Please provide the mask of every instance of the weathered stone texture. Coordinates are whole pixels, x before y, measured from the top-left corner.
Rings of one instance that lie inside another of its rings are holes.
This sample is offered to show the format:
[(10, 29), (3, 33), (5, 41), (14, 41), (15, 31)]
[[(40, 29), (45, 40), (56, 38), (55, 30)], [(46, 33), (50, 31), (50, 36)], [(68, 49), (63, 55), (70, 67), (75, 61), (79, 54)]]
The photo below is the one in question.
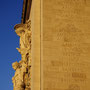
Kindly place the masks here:
[[(32, 80), (32, 90), (83, 90), (90, 90), (90, 0), (33, 0), (33, 4), (32, 15), (32, 26), (33, 30), (32, 35), (31, 34), (31, 30), (29, 25), (28, 22), (25, 24), (19, 24), (15, 26), (17, 35), (21, 36), (20, 37), (20, 48), (16, 49), (21, 53), (22, 57), (22, 59), (19, 63), (17, 62), (13, 63), (13, 67), (16, 72), (14, 78), (13, 76), (14, 90), (31, 90), (31, 55), (33, 59), (32, 68), (33, 73)], [(32, 56), (31, 53), (31, 36), (32, 36), (33, 47), (32, 50)]]
[(15, 74), (13, 78), (12, 77), (14, 90), (31, 90), (31, 31), (30, 24), (31, 26), (31, 21), (30, 20), (28, 21), (24, 24), (17, 24), (15, 27), (16, 31), (14, 32), (16, 32), (19, 37), (20, 35), (20, 48), (18, 48), (16, 49), (20, 52), (22, 59), (21, 57), (21, 61), (13, 63), (12, 65), (14, 70), (15, 70)]
[(42, 17), (43, 19), (41, 25), (43, 28), (41, 29), (42, 43), (41, 42), (42, 54), (41, 52), (42, 58), (41, 57), (42, 65), (41, 70), (43, 73), (41, 78), (42, 84), (42, 90), (90, 90), (90, 0), (41, 0), (43, 1), (42, 3), (43, 5), (41, 9), (42, 9)]

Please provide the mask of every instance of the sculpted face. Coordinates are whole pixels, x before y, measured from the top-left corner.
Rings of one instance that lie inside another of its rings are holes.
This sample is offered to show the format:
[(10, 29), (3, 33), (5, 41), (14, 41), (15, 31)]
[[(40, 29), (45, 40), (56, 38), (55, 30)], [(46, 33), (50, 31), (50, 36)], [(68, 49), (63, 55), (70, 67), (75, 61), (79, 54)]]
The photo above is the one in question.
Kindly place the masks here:
[(21, 37), (21, 36), (25, 34), (25, 30), (22, 28), (17, 28), (15, 32), (17, 33), (17, 35)]
[(25, 34), (25, 31), (23, 30), (20, 32), (21, 36)]
[(19, 65), (19, 63), (18, 62), (14, 62), (12, 65), (13, 69), (16, 70)]

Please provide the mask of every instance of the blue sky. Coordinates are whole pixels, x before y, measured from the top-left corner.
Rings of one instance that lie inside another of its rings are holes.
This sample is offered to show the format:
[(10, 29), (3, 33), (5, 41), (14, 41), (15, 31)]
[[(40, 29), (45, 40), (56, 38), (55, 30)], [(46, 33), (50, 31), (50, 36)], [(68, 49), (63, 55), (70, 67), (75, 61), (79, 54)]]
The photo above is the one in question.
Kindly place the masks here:
[(12, 63), (16, 61), (19, 61), (21, 57), (17, 50), (16, 51), (16, 47), (19, 47), (19, 38), (14, 31), (14, 25), (20, 23), (21, 21), (22, 10), (23, 0), (0, 0), (0, 90), (13, 90), (12, 79), (13, 74), (14, 76), (14, 70), (12, 68)]

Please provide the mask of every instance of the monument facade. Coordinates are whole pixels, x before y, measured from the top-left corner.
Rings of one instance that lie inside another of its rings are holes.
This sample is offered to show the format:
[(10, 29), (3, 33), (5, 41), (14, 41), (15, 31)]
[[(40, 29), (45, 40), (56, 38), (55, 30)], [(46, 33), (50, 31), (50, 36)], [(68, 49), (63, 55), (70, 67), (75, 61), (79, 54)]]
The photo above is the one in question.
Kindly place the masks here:
[(14, 90), (66, 90), (90, 90), (90, 29), (90, 0), (31, 0), (24, 0), (23, 9), (22, 20), (21, 24), (19, 24), (15, 26), (16, 32), (20, 37), (20, 48), (16, 49), (21, 53), (22, 57), (21, 61), (19, 63), (17, 62), (13, 63), (13, 67), (16, 72), (14, 78), (13, 76)]

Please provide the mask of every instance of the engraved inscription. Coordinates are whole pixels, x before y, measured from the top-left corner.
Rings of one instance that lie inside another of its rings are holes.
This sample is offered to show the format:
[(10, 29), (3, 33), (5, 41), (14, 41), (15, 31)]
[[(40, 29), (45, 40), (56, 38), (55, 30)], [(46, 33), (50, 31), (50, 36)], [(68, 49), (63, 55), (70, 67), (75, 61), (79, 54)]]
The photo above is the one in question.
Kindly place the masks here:
[(80, 88), (77, 84), (74, 84), (70, 85), (68, 90), (80, 90)]
[(51, 0), (50, 4), (49, 1), (50, 0), (44, 0), (43, 5), (44, 3), (43, 14), (44, 27), (43, 30), (43, 69), (43, 86), (44, 90), (90, 90), (90, 85), (89, 87), (90, 79), (89, 81), (90, 75), (90, 52), (90, 22), (90, 15), (89, 4), (87, 4), (88, 0)]
[(86, 74), (85, 73), (81, 73), (73, 72), (72, 75), (73, 78), (77, 78), (86, 79)]

